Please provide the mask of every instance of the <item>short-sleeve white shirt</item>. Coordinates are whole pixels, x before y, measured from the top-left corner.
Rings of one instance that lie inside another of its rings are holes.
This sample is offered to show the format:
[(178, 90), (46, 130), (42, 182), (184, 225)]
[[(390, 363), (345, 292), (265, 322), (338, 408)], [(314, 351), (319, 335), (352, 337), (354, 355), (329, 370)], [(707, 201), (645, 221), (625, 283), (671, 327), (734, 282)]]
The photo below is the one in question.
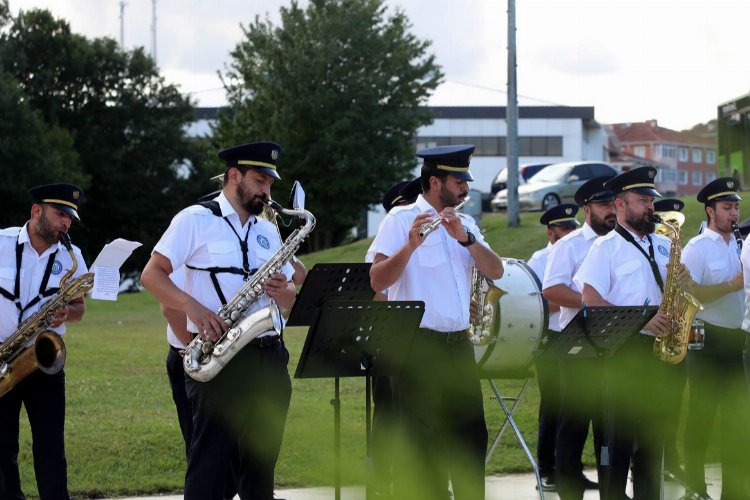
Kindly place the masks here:
[[(185, 267), (183, 266), (171, 272), (170, 278), (175, 285), (182, 290), (185, 286)], [(178, 338), (169, 324), (167, 322), (166, 332), (167, 330), (167, 338), (170, 345), (178, 349), (183, 349), (185, 346)]]
[[(29, 238), (28, 223), (21, 227), (14, 227), (0, 230), (0, 286), (12, 295), (14, 293), (16, 273), (16, 246), (19, 242), (23, 247), (19, 286), (20, 302), (23, 307), (33, 300), (38, 294), (50, 256), (56, 251), (47, 285), (47, 289), (60, 287), (60, 281), (74, 265), (68, 252), (61, 243), (52, 246), (39, 255), (32, 246)], [(14, 302), (0, 295), (0, 342), (4, 341), (16, 331), (19, 324), (19, 312)], [(78, 264), (76, 271), (70, 279), (75, 279), (88, 271), (79, 248), (72, 245)], [(43, 298), (35, 305), (26, 310), (21, 319), (23, 321), (35, 313), (53, 296)], [(67, 330), (64, 324), (51, 330), (61, 335)]]
[[(474, 261), (469, 251), (448, 235), (444, 227), (440, 226), (431, 233), (412, 255), (399, 278), (388, 289), (388, 301), (425, 301), (425, 313), (419, 326), (441, 332), (452, 332), (469, 328), (469, 309), (471, 278)], [(408, 232), (417, 214), (428, 212), (437, 214), (436, 210), (420, 195), (413, 204), (393, 208), (386, 216), (370, 249), (374, 255), (379, 253), (389, 257), (398, 252), (408, 241)], [(466, 215), (460, 214), (464, 226), (475, 235), (476, 243), (488, 247), (474, 220)]]
[[(581, 291), (585, 283), (591, 286), (607, 301), (614, 305), (660, 305), (662, 294), (647, 258), (631, 243), (613, 230), (609, 233), (596, 239), (574, 277), (574, 281)], [(666, 282), (666, 272), (671, 244), (667, 237), (656, 234), (650, 234), (654, 247), (654, 257), (663, 282)], [(631, 232), (636, 241), (648, 253), (649, 244), (647, 238), (640, 238)]]
[[(541, 283), (543, 281), (545, 272), (548, 262), (548, 256), (553, 245), (549, 242), (546, 247), (533, 253), (527, 264), (536, 275)], [(548, 325), (549, 330), (560, 331), (560, 310), (549, 314)]]
[[(573, 279), (598, 234), (585, 222), (582, 227), (566, 235), (555, 243), (548, 257), (548, 263), (543, 280), (543, 290), (561, 284), (576, 292), (581, 293), (580, 289)], [(575, 316), (580, 308), (560, 307), (560, 329), (564, 329)]]
[[(682, 251), (681, 261), (687, 268), (693, 280), (699, 285), (708, 286), (728, 282), (738, 273), (742, 271), (738, 246), (735, 238), (732, 234), (728, 242), (718, 233), (706, 227), (703, 232), (690, 240)], [(703, 303), (703, 310), (697, 312), (696, 317), (706, 322), (720, 327), (734, 329), (741, 327), (745, 312), (744, 291), (740, 290), (725, 295), (711, 302)]]
[[(195, 205), (185, 208), (174, 217), (169, 227), (153, 249), (170, 260), (173, 270), (186, 266), (184, 291), (210, 310), (217, 311), (223, 306), (210, 278), (210, 272), (189, 268), (234, 267), (242, 269), (242, 253), (238, 237), (227, 224), (227, 219), (239, 236), (244, 237), (248, 233), (248, 261), (251, 269), (259, 268), (272, 257), (280, 247), (281, 242), (277, 229), (271, 222), (251, 216), (241, 228), (239, 216), (222, 192), (215, 200), (219, 203), (222, 217), (215, 216), (209, 209), (199, 205)], [(219, 273), (217, 279), (226, 300), (230, 301), (246, 283), (241, 274)], [(265, 295), (249, 310), (248, 314), (268, 306), (271, 300)], [(281, 271), (290, 281), (294, 271), (290, 263), (286, 263)], [(188, 318), (188, 331), (197, 333), (198, 327)]]
[(740, 258), (743, 269), (744, 294), (745, 308), (744, 317), (742, 325), (742, 329), (750, 334), (750, 236), (748, 236), (744, 242)]

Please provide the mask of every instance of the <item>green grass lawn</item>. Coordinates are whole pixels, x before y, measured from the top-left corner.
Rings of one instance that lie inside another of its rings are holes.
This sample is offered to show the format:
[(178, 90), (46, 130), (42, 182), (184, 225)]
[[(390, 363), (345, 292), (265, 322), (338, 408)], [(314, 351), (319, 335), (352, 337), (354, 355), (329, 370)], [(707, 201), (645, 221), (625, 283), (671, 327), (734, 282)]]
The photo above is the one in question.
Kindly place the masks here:
[[(70, 492), (79, 497), (112, 496), (179, 491), (182, 487), (185, 468), (183, 444), (164, 366), (167, 350), (164, 321), (155, 300), (147, 293), (121, 295), (117, 302), (87, 300), (87, 312), (82, 323), (71, 325), (65, 339), (68, 348), (66, 441)], [(282, 486), (331, 485), (333, 480), (333, 380), (293, 380), (293, 392), (283, 446), (277, 469), (277, 485)], [(364, 482), (365, 435), (364, 384), (362, 379), (343, 379), (341, 384), (343, 481), (350, 484)], [(523, 213), (521, 228), (507, 228), (505, 214), (484, 214), (483, 225), (486, 239), (501, 256), (527, 259), (536, 249), (546, 246), (545, 228), (538, 223), (540, 213)], [(530, 470), (529, 464), (512, 431), (508, 430), (487, 468), (488, 474)], [(535, 451), (538, 398), (537, 382), (531, 381), (515, 416), (530, 448)], [(361, 262), (371, 240), (367, 240), (301, 257), (308, 267), (319, 262)], [(36, 495), (32, 463), (30, 433), (24, 413), (22, 417), (21, 452), (19, 458), (25, 492), (32, 497)], [(294, 373), (306, 333), (306, 328), (289, 328), (284, 336), (291, 355), (289, 370)], [(485, 386), (485, 406), (491, 440), (502, 422), (502, 413), (490, 390)], [(687, 199), (685, 240), (696, 233), (702, 214), (702, 205)], [(522, 386), (520, 381), (500, 381), (499, 385), (504, 395), (512, 395)], [(584, 459), (593, 464), (590, 443)]]

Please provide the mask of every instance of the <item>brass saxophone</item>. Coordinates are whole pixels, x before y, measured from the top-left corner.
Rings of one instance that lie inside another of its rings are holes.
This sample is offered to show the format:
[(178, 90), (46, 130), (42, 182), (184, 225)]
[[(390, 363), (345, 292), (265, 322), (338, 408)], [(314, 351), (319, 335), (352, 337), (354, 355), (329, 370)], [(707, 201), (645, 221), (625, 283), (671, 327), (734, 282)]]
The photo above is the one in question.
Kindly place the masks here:
[(247, 316), (247, 312), (265, 295), (264, 284), (271, 275), (278, 273), (281, 269), (293, 256), (315, 226), (315, 217), (307, 210), (299, 210), (285, 209), (272, 200), (264, 200), (266, 204), (276, 212), (305, 219), (304, 226), (294, 231), (284, 242), (278, 251), (265, 263), (258, 270), (226, 305), (222, 306), (217, 314), (221, 317), (227, 327), (227, 331), (215, 342), (202, 339), (200, 335), (196, 336), (185, 349), (183, 364), (186, 374), (195, 380), (205, 382), (214, 378), (225, 365), (243, 348), (262, 333), (273, 330), (280, 334), (282, 326), (280, 315), (277, 307), (273, 300), (269, 305)]
[(73, 266), (60, 280), (60, 290), (35, 313), (20, 324), (18, 328), (4, 343), (0, 344), (0, 398), (37, 369), (48, 374), (56, 374), (63, 368), (66, 357), (66, 349), (62, 338), (55, 332), (48, 330), (55, 312), (77, 298), (82, 296), (94, 286), (94, 273), (88, 272), (71, 281), (70, 280), (79, 265), (67, 233), (61, 233), (61, 241), (71, 256)]
[(655, 214), (651, 216), (653, 222), (660, 224), (656, 232), (667, 236), (671, 241), (671, 245), (663, 296), (659, 311), (668, 317), (670, 324), (669, 331), (665, 336), (656, 337), (653, 346), (653, 350), (660, 360), (673, 364), (679, 364), (687, 355), (690, 332), (694, 317), (698, 311), (703, 309), (701, 303), (692, 295), (682, 290), (677, 282), (677, 275), (680, 264), (681, 248), (681, 221), (684, 221), (684, 215), (678, 212), (665, 212), (660, 216)]
[(472, 279), (471, 298), (478, 304), (478, 314), (476, 318), (472, 320), (468, 331), (468, 338), (473, 345), (480, 346), (488, 344), (491, 340), (491, 337), (494, 330), (498, 300), (506, 293), (496, 286), (487, 278), (474, 267), (472, 271)]

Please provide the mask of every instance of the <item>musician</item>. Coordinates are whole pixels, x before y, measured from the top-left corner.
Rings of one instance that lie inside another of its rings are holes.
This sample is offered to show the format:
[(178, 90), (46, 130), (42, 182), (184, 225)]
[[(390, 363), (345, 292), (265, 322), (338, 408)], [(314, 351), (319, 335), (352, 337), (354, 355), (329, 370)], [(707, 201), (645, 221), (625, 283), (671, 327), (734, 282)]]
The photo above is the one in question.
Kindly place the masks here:
[[(661, 468), (665, 417), (662, 404), (665, 392), (672, 388), (662, 382), (668, 379), (665, 363), (653, 354), (654, 336), (668, 334), (669, 322), (665, 314), (658, 311), (640, 332), (633, 332), (621, 348), (607, 360), (606, 381), (606, 446), (602, 450), (602, 465), (599, 477), (601, 498), (627, 498), (625, 492), (629, 467), (632, 459), (634, 499), (658, 499), (661, 482)], [(617, 222), (615, 230), (595, 240), (574, 279), (582, 292), (582, 299), (588, 306), (659, 305), (662, 299), (662, 288), (666, 278), (671, 245), (669, 238), (654, 233), (655, 224), (652, 220), (654, 197), (660, 196), (654, 185), (656, 169), (652, 167), (640, 167), (621, 174), (604, 183), (604, 187), (614, 193)], [(687, 288), (690, 281), (689, 274), (679, 263), (673, 263), (674, 280)]]
[[(0, 231), (0, 326), (0, 344), (12, 336), (22, 322), (38, 311), (54, 296), (61, 284), (61, 280), (74, 267), (70, 252), (60, 243), (61, 234), (69, 231), (74, 219), (79, 219), (78, 206), (85, 196), (81, 188), (71, 184), (52, 184), (32, 188), (28, 192), (32, 202), (30, 219), (21, 227), (12, 227)], [(19, 450), (19, 422), (21, 406), (26, 408), (33, 441), (32, 450), (40, 499), (68, 499), (67, 466), (64, 449), (65, 381), (64, 369), (52, 375), (36, 370), (0, 398), (0, 499), (23, 499), (17, 462)], [(49, 329), (61, 336), (66, 332), (66, 323), (81, 321), (85, 311), (83, 297), (72, 300), (67, 306), (54, 311)], [(88, 271), (79, 248), (72, 246), (78, 267), (68, 279), (73, 280)]]
[(703, 204), (707, 217), (707, 226), (703, 233), (691, 239), (683, 249), (682, 260), (697, 285), (693, 287), (693, 294), (703, 305), (703, 310), (697, 312), (696, 317), (704, 322), (705, 337), (703, 350), (690, 350), (687, 363), (689, 392), (685, 439), (685, 462), (687, 481), (691, 488), (699, 494), (706, 495), (704, 464), (711, 431), (718, 409), (720, 413), (722, 482), (722, 498), (748, 498), (749, 494), (745, 482), (750, 476), (747, 453), (750, 444), (747, 426), (750, 419), (747, 387), (744, 376), (743, 355), (746, 333), (741, 329), (745, 311), (745, 298), (743, 292), (743, 268), (740, 261), (740, 242), (735, 237), (732, 225), (738, 223), (741, 197), (737, 194), (738, 184), (732, 177), (722, 177), (709, 183), (697, 194), (697, 200)]
[[(682, 397), (687, 380), (687, 371), (685, 361), (664, 368), (671, 373), (670, 385), (674, 390), (667, 392), (663, 401), (666, 419), (664, 427), (665, 431), (664, 438), (664, 465), (665, 479), (670, 480), (674, 479), (684, 482), (685, 478), (676, 444), (677, 438), (677, 431), (682, 403)], [(654, 202), (654, 211), (658, 215), (668, 212), (681, 212), (684, 207), (684, 202), (678, 199), (664, 198)]]
[[(599, 451), (601, 444), (601, 424), (598, 410), (601, 404), (600, 363), (595, 359), (558, 359), (558, 370), (560, 393), (560, 403), (557, 433), (555, 443), (555, 479), (559, 495), (563, 498), (582, 498), (585, 489), (596, 489), (598, 485), (583, 474), (582, 454), (589, 431), (589, 422), (593, 425), (595, 458), (599, 465)], [(551, 248), (544, 277), (543, 292), (548, 301), (560, 306), (559, 329), (565, 328), (578, 312), (581, 302), (580, 288), (574, 283), (573, 278), (595, 239), (606, 234), (613, 229), (615, 222), (613, 195), (603, 184), (613, 176), (602, 176), (590, 179), (578, 188), (574, 196), (577, 205), (583, 208), (585, 219), (584, 225), (562, 238)]]
[[(280, 179), (275, 165), (282, 148), (273, 142), (257, 142), (222, 150), (217, 156), (226, 163), (222, 192), (214, 201), (189, 207), (178, 213), (156, 246), (142, 274), (141, 283), (165, 306), (179, 310), (187, 316), (187, 328), (191, 335), (215, 341), (226, 331), (226, 325), (216, 312), (234, 297), (256, 270), (275, 255), (282, 243), (274, 224), (257, 217), (262, 211), (274, 180)], [(189, 453), (185, 487), (185, 499), (223, 499), (226, 473), (233, 451), (238, 448), (240, 456), (236, 474), (240, 499), (272, 499), (273, 479), (291, 393), (291, 384), (287, 369), (288, 353), (280, 336), (273, 330), (260, 335), (243, 349), (210, 381), (200, 383), (186, 376), (186, 389), (193, 411), (193, 435)], [(272, 298), (280, 308), (291, 308), (295, 297), (292, 266), (286, 263), (280, 273), (273, 274), (264, 282), (265, 294), (251, 309), (250, 313), (268, 306)], [(168, 277), (183, 264), (186, 268), (185, 291), (180, 290)]]
[[(373, 243), (375, 255), (370, 275), (372, 288), (377, 291), (388, 290), (388, 300), (416, 300), (425, 302), (424, 316), (407, 353), (404, 368), (399, 376), (399, 394), (406, 439), (413, 449), (397, 454), (404, 466), (397, 469), (396, 494), (401, 498), (447, 498), (448, 476), (452, 482), (454, 497), (458, 499), (484, 499), (484, 459), (488, 442), (478, 368), (474, 359), (474, 350), (468, 338), (471, 274), (473, 266), (490, 279), (500, 278), (503, 272), (502, 261), (485, 243), (473, 219), (453, 210), (468, 194), (468, 182), (473, 180), (468, 168), (474, 145), (454, 145), (426, 149), (416, 152), (424, 161), (421, 172), (422, 193), (413, 204), (392, 209), (386, 216)], [(421, 227), (439, 215), (443, 218), (438, 228), (423, 238), (419, 234)]]
[[(559, 400), (560, 386), (557, 360), (543, 355), (535, 359), (536, 371), (540, 394), (538, 439), (537, 444), (537, 462), (544, 491), (555, 491), (554, 475), (555, 445), (559, 408)], [(527, 263), (537, 276), (541, 284), (544, 278), (548, 255), (553, 245), (560, 239), (580, 226), (576, 218), (578, 207), (572, 204), (562, 204), (547, 210), (540, 219), (540, 223), (546, 226), (548, 243), (546, 247), (535, 252)], [(547, 337), (544, 344), (551, 342), (553, 336), (560, 331), (559, 320), (560, 306), (549, 301), (548, 306), (549, 316)]]

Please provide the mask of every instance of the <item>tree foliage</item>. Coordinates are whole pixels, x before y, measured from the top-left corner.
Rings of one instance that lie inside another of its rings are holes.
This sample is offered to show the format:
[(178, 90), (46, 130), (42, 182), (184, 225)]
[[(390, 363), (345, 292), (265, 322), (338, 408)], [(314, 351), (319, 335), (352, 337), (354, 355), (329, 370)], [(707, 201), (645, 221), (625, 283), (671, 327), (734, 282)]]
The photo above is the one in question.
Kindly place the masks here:
[(427, 53), (429, 42), (420, 40), (410, 33), (410, 23), (401, 11), (387, 12), (382, 0), (312, 0), (304, 11), (294, 0), (289, 8), (281, 8), (281, 21), (279, 27), (257, 17), (249, 26), (243, 27), (244, 38), (231, 53), (232, 59), (223, 76), (230, 107), (220, 114), (214, 137), (217, 147), (268, 139), (278, 141), (284, 150), (278, 165), (283, 181), (273, 188), (277, 195), (288, 192), (293, 180), (300, 180), (306, 190), (309, 209), (317, 216), (318, 223), (312, 242), (313, 249), (330, 246), (343, 240), (352, 228), (362, 221), (364, 207), (380, 202), (382, 193), (395, 182), (408, 176), (415, 165), (414, 136), (419, 126), (429, 123), (431, 117), (418, 109), (443, 77), (433, 57)]
[[(48, 11), (33, 10), (21, 13), (4, 28), (0, 37), (0, 67), (8, 74), (16, 89), (15, 97), (2, 95), (4, 105), (28, 111), (30, 127), (34, 117), (47, 126), (37, 123), (38, 135), (46, 139), (46, 148), (35, 148), (32, 138), (23, 138), (21, 132), (7, 136), (7, 142), (20, 141), (16, 152), (4, 145), (0, 149), (3, 170), (19, 170), (18, 182), (9, 187), (22, 193), (29, 186), (43, 182), (79, 182), (87, 194), (80, 211), (82, 222), (74, 230), (74, 239), (89, 260), (107, 242), (119, 237), (142, 241), (147, 249), (153, 246), (175, 212), (209, 189), (204, 142), (187, 139), (185, 129), (194, 116), (193, 104), (160, 76), (153, 60), (140, 48), (130, 51), (122, 51), (113, 39), (105, 38), (91, 40), (71, 32), (68, 22), (54, 18)], [(148, 252), (141, 251), (126, 263), (129, 269), (139, 269), (148, 257)], [(27, 170), (39, 170), (40, 175), (31, 175)]]

